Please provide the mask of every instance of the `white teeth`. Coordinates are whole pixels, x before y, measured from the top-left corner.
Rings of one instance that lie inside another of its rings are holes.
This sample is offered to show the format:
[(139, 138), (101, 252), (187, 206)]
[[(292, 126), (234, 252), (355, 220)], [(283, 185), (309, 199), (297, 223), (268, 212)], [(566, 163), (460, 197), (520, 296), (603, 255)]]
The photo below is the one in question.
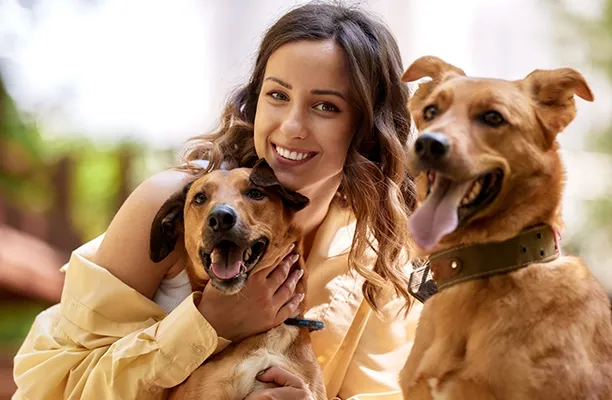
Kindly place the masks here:
[(248, 261), (251, 257), (252, 256), (252, 252), (251, 248), (250, 248), (246, 250), (243, 255), (243, 259), (244, 261)]
[(461, 205), (466, 205), (471, 203), (476, 199), (480, 192), (482, 188), (482, 184), (481, 180), (478, 180), (474, 182), (472, 186), (468, 192), (464, 197), (461, 202)]
[(309, 153), (299, 153), (294, 151), (290, 151), (279, 146), (276, 146), (276, 150), (278, 154), (287, 159), (297, 161), (303, 160), (309, 156)]

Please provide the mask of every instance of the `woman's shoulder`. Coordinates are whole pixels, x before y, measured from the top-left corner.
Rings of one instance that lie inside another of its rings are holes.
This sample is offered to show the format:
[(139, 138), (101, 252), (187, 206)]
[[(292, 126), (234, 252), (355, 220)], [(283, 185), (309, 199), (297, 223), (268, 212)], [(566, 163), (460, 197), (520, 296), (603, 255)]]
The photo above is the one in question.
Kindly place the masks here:
[[(125, 283), (149, 298), (153, 296), (159, 284), (169, 270), (178, 263), (182, 263), (184, 252), (182, 242), (178, 244), (173, 252), (160, 262), (154, 263), (149, 256), (150, 231), (153, 220), (158, 211), (164, 203), (171, 195), (180, 190), (193, 179), (193, 175), (187, 171), (179, 169), (170, 169), (158, 173), (148, 178), (139, 185), (122, 205), (109, 226), (103, 239), (93, 258), (94, 262), (103, 267)], [(205, 162), (196, 162), (198, 167), (206, 167)]]

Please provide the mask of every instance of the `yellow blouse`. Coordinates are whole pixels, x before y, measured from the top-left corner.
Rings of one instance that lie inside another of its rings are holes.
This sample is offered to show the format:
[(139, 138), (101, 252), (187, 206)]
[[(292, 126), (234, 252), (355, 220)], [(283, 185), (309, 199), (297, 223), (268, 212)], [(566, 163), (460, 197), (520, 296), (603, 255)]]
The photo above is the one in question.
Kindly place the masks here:
[[(212, 354), (225, 348), (228, 342), (220, 338), (196, 308), (200, 293), (193, 293), (169, 313), (91, 261), (101, 241), (101, 237), (74, 251), (68, 264), (61, 302), (40, 313), (15, 358), (14, 376), (18, 389), (13, 399), (163, 399), (168, 388), (178, 385)], [(411, 349), (416, 325), (422, 306), (418, 303), (413, 304), (406, 319), (399, 311), (405, 301), (389, 295), (380, 315), (373, 312), (363, 298), (361, 290), (363, 278), (348, 269), (347, 258), (354, 231), (354, 221), (349, 211), (333, 204), (316, 237), (306, 265), (308, 273), (308, 311), (305, 317), (324, 321), (325, 329), (311, 334), (314, 349), (322, 368), (329, 398), (350, 399), (402, 399), (396, 378)]]

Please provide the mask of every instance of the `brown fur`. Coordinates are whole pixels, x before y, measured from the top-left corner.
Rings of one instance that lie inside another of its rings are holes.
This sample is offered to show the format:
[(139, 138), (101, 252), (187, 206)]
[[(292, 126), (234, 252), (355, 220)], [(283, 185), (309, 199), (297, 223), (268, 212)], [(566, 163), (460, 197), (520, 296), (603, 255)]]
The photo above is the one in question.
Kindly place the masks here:
[[(400, 375), (404, 399), (612, 399), (612, 327), (609, 301), (603, 290), (580, 259), (563, 255), (553, 262), (532, 265), (507, 274), (460, 283), (443, 290), (426, 301), (417, 330), (413, 349)], [(564, 175), (556, 137), (575, 117), (574, 94), (590, 102), (594, 98), (583, 77), (573, 69), (538, 70), (519, 81), (472, 78), (466, 77), (461, 70), (433, 57), (424, 57), (416, 61), (404, 74), (403, 81), (412, 81), (428, 76), (434, 79), (422, 85), (408, 105), (420, 132), (436, 132), (445, 135), (451, 143), (448, 159), (438, 172), (459, 181), (472, 179), (495, 168), (503, 169), (504, 179), (501, 191), (492, 203), (472, 216), (440, 241), (434, 251), (465, 245), (510, 239), (528, 226), (545, 223), (558, 230), (562, 227), (560, 212)], [(417, 177), (417, 198), (422, 203), (427, 191), (427, 178), (411, 153), (410, 166)], [(481, 122), (479, 117), (489, 110), (498, 110), (508, 123), (493, 128)], [(438, 115), (427, 123), (423, 118), (423, 109), (432, 103), (439, 107)]]
[[(217, 204), (228, 204), (238, 213), (236, 228), (247, 243), (263, 237), (270, 239), (266, 252), (253, 268), (252, 272), (278, 264), (285, 250), (292, 243), (297, 243), (296, 250), (301, 254), (300, 230), (290, 224), (294, 211), (292, 207), (303, 207), (308, 200), (299, 194), (286, 191), (280, 186), (267, 164), (261, 163), (253, 169), (216, 170), (199, 177), (182, 192), (177, 194), (167, 201), (158, 214), (152, 228), (152, 259), (164, 257), (173, 247), (177, 237), (182, 233), (189, 258), (186, 268), (194, 290), (203, 290), (210, 280), (199, 255), (200, 247), (205, 246), (208, 240), (206, 225), (210, 211)], [(238, 343), (233, 343), (225, 350), (211, 357), (170, 394), (170, 399), (200, 399), (205, 398), (227, 400), (242, 399), (254, 390), (272, 386), (255, 380), (257, 373), (272, 366), (280, 366), (301, 377), (309, 386), (316, 399), (325, 399), (325, 390), (320, 369), (310, 343), (309, 333), (306, 329), (282, 324), (265, 333), (250, 337)], [(263, 200), (253, 200), (244, 194), (252, 187), (261, 190), (267, 195)], [(198, 206), (193, 203), (194, 196), (199, 193), (206, 193), (207, 203)], [(226, 288), (219, 284), (220, 291), (227, 290), (228, 295), (239, 296), (241, 287)], [(305, 292), (304, 277), (296, 287), (296, 292)], [(173, 238), (173, 245), (164, 247), (163, 243), (169, 236)], [(299, 307), (299, 315), (303, 316), (305, 305), (304, 300)], [(300, 258), (294, 267), (303, 269), (304, 265)], [(249, 180), (257, 173), (256, 180), (260, 186), (255, 185)], [(153, 254), (156, 250), (162, 249), (161, 255)], [(182, 213), (175, 213), (178, 206)]]

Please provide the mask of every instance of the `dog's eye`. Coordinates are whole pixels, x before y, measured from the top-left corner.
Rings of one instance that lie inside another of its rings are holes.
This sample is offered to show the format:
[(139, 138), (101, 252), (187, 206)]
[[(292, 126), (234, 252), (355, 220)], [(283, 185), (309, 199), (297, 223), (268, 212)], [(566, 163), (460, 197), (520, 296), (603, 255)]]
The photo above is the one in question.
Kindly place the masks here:
[(502, 125), (506, 122), (502, 115), (499, 112), (491, 110), (492, 111), (488, 111), (481, 115), (480, 120), (484, 123), (492, 127), (498, 127)]
[(426, 121), (430, 121), (434, 119), (438, 114), (438, 107), (435, 105), (431, 104), (431, 105), (426, 106), (423, 111), (423, 119)]
[(204, 204), (207, 200), (207, 198), (205, 194), (203, 193), (198, 193), (195, 195), (193, 200), (195, 204), (200, 205)]
[(246, 192), (246, 196), (254, 200), (262, 200), (265, 196), (265, 195), (261, 190), (257, 189), (250, 189)]

